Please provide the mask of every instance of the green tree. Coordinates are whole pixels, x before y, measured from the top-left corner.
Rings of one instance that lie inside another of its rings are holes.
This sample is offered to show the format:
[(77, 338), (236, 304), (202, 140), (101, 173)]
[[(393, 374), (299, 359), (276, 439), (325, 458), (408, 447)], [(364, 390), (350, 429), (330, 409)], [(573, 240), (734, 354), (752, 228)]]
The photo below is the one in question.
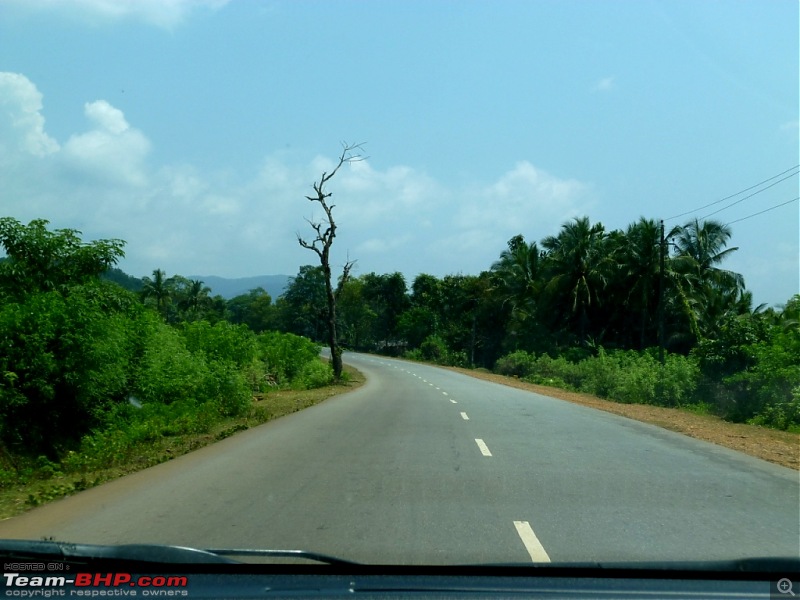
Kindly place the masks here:
[(105, 239), (84, 243), (79, 236), (81, 232), (73, 229), (58, 229), (51, 231), (47, 229), (48, 220), (36, 219), (25, 225), (10, 217), (2, 217), (0, 221), (0, 243), (6, 254), (6, 260), (0, 262), (0, 293), (6, 296), (19, 299), (32, 292), (56, 291), (65, 292), (70, 286), (94, 280), (115, 265), (120, 258), (124, 257), (124, 241), (116, 239)]
[(750, 309), (748, 297), (745, 293), (742, 275), (717, 266), (739, 248), (725, 248), (732, 234), (730, 227), (713, 220), (700, 222), (696, 219), (684, 225), (675, 227), (667, 237), (673, 240), (676, 251), (670, 261), (671, 278), (670, 285), (674, 298), (679, 302), (674, 311), (680, 313), (687, 322), (689, 333), (695, 340), (689, 339), (690, 344), (703, 337), (713, 336), (716, 325), (728, 312), (739, 313), (746, 312)]
[(391, 348), (396, 348), (399, 343), (398, 336), (398, 325), (400, 317), (409, 304), (405, 279), (401, 273), (396, 273), (379, 275), (374, 273), (367, 274), (359, 278), (363, 283), (362, 296), (364, 300), (374, 314), (372, 337), (373, 341), (380, 349), (387, 350)]
[(585, 344), (590, 330), (592, 309), (600, 303), (607, 281), (612, 260), (608, 254), (605, 242), (605, 230), (601, 223), (591, 224), (588, 217), (581, 217), (562, 225), (559, 235), (546, 237), (541, 243), (546, 252), (547, 292), (555, 301), (551, 306), (566, 306), (565, 322), (577, 325), (577, 339)]
[(276, 306), (272, 304), (272, 298), (261, 286), (249, 291), (248, 293), (237, 296), (227, 302), (227, 307), (229, 314), (229, 320), (233, 323), (245, 324), (253, 331), (257, 333), (276, 328)]
[(656, 323), (654, 318), (657, 310), (660, 272), (660, 225), (655, 220), (642, 217), (635, 223), (630, 224), (627, 228), (616, 253), (616, 260), (620, 270), (621, 278), (617, 283), (617, 292), (623, 291), (625, 296), (613, 305), (625, 307), (633, 313), (638, 313), (638, 346), (641, 350), (656, 344)]
[(321, 267), (308, 265), (300, 266), (298, 274), (290, 280), (277, 305), (282, 330), (309, 338), (316, 342), (322, 342), (326, 336), (326, 326), (327, 306), (324, 273)]
[(211, 296), (210, 298), (211, 288), (205, 286), (203, 281), (197, 280), (188, 280), (181, 278), (182, 284), (177, 291), (179, 309), (183, 312), (187, 320), (196, 320), (202, 317), (203, 312), (210, 306)]
[(143, 277), (143, 286), (140, 295), (144, 303), (154, 303), (156, 308), (161, 315), (166, 316), (167, 307), (171, 302), (174, 289), (172, 280), (167, 277), (165, 272), (161, 269), (157, 269), (152, 272), (153, 277)]
[(360, 278), (350, 278), (342, 287), (337, 306), (337, 316), (339, 320), (339, 330), (343, 345), (349, 348), (361, 350), (372, 349), (374, 345), (373, 332), (377, 315), (364, 298), (364, 281)]

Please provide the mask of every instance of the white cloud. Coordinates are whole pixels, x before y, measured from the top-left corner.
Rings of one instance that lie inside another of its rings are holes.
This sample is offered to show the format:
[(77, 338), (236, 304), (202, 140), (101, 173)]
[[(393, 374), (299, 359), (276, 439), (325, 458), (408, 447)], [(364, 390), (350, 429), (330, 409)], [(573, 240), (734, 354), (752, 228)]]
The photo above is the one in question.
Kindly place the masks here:
[(101, 129), (115, 135), (120, 135), (130, 128), (121, 110), (115, 108), (103, 100), (85, 104), (85, 113), (88, 119), (93, 122)]
[(4, 117), (0, 123), (0, 148), (4, 155), (12, 155), (18, 151), (41, 157), (58, 151), (59, 145), (55, 140), (46, 134), (44, 128), (45, 120), (42, 114), (42, 95), (31, 81), (21, 74), (8, 72), (0, 72), (0, 112)]
[(614, 81), (614, 77), (606, 77), (601, 79), (593, 86), (592, 90), (596, 92), (605, 92), (609, 91), (614, 88), (615, 83)]
[(96, 23), (129, 19), (136, 20), (167, 29), (174, 27), (186, 19), (191, 12), (198, 9), (218, 10), (230, 1), (228, 0), (5, 0), (25, 10), (55, 12)]
[(63, 148), (64, 160), (71, 166), (97, 178), (115, 183), (138, 186), (145, 185), (148, 179), (144, 162), (150, 150), (150, 143), (143, 133), (130, 127), (121, 111), (102, 99), (85, 105), (85, 114), (94, 127), (86, 133), (71, 136)]
[(796, 133), (800, 130), (800, 121), (796, 120), (788, 121), (780, 125), (780, 131), (786, 131)]
[(556, 221), (556, 225), (561, 221), (577, 214), (580, 207), (579, 202), (586, 197), (588, 190), (586, 185), (575, 180), (566, 180), (555, 177), (526, 161), (520, 161), (514, 168), (500, 176), (496, 182), (467, 195), (460, 204), (455, 221), (460, 228), (488, 227), (508, 232), (516, 229), (518, 233), (545, 222), (549, 225)]
[[(318, 206), (305, 200), (313, 182), (336, 164), (328, 157), (316, 157), (304, 163), (281, 151), (266, 157), (255, 176), (244, 178), (231, 171), (208, 172), (185, 163), (151, 165), (149, 139), (117, 108), (102, 99), (84, 104), (88, 130), (73, 134), (61, 148), (45, 133), (41, 95), (25, 77), (7, 78), (4, 99), (17, 109), (0, 113), (0, 131), (15, 131), (14, 136), (2, 136), (18, 144), (27, 143), (32, 151), (23, 154), (19, 166), (0, 161), (0, 177), (10, 200), (4, 207), (6, 213), (25, 222), (43, 216), (55, 226), (81, 229), (88, 240), (113, 236), (127, 241), (126, 258), (120, 266), (137, 277), (159, 268), (186, 275), (213, 274), (232, 277), (268, 273), (295, 274), (300, 265), (316, 262), (316, 256), (298, 245), (296, 235), (309, 236), (312, 232), (303, 218), (318, 219), (323, 215)], [(422, 271), (440, 275), (456, 272), (475, 273), (492, 265), (510, 237), (521, 232), (532, 240), (551, 233), (585, 203), (589, 187), (577, 181), (560, 179), (523, 160), (490, 183), (444, 182), (408, 165), (374, 166), (369, 160), (345, 165), (329, 184), (339, 229), (331, 258), (337, 266), (349, 258), (358, 260), (358, 273), (403, 271), (409, 278)], [(21, 106), (28, 107), (26, 126), (14, 129)]]

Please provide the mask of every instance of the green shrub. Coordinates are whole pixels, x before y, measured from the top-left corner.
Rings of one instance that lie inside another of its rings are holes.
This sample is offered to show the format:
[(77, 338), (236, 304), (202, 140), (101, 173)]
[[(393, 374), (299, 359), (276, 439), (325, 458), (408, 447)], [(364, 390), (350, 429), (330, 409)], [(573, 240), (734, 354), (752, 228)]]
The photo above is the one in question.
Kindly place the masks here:
[(196, 398), (200, 387), (209, 380), (209, 368), (203, 356), (193, 354), (188, 350), (180, 333), (171, 327), (159, 321), (152, 321), (145, 331), (144, 347), (135, 372), (134, 394), (145, 402), (158, 402), (168, 404), (182, 399)]
[(620, 375), (619, 363), (614, 357), (610, 356), (600, 349), (598, 356), (589, 358), (578, 363), (577, 376), (576, 378), (579, 382), (578, 387), (582, 391), (596, 395), (603, 398), (609, 398), (619, 383)]
[(600, 347), (598, 354), (574, 363), (561, 356), (553, 358), (545, 354), (537, 357), (524, 351), (516, 351), (501, 358), (496, 363), (495, 372), (508, 375), (516, 375), (528, 382), (584, 392), (625, 403), (643, 403), (676, 406), (692, 400), (698, 379), (698, 369), (695, 360), (678, 355), (668, 354), (663, 369), (652, 352), (620, 351), (606, 352)]
[(258, 336), (259, 355), (264, 364), (268, 376), (279, 385), (284, 386), (290, 385), (293, 380), (299, 375), (306, 364), (318, 360), (320, 347), (309, 339), (290, 333), (264, 332)]
[(251, 362), (256, 358), (258, 351), (255, 334), (245, 325), (234, 325), (225, 321), (221, 321), (213, 325), (205, 321), (184, 322), (181, 329), (188, 351), (195, 353), (201, 353), (214, 360), (234, 363), (238, 367), (243, 367)]
[(537, 357), (523, 350), (518, 350), (500, 358), (495, 362), (494, 372), (501, 375), (514, 376), (521, 378), (529, 377), (534, 371), (534, 364)]
[(574, 391), (575, 388), (559, 377), (544, 377), (537, 375), (530, 375), (524, 378), (524, 381), (535, 384), (569, 390)]
[(232, 363), (217, 361), (210, 361), (207, 366), (208, 372), (198, 392), (197, 399), (202, 402), (213, 401), (218, 405), (222, 413), (227, 416), (233, 416), (241, 414), (249, 405), (252, 399), (251, 389), (247, 382), (245, 374)]
[(330, 385), (334, 380), (332, 367), (328, 364), (318, 360), (306, 363), (299, 374), (294, 381), (292, 386), (296, 389), (313, 389)]
[(679, 354), (669, 354), (665, 355), (665, 363), (660, 381), (661, 397), (659, 404), (667, 406), (681, 406), (685, 404), (694, 402), (697, 398), (696, 394), (700, 377), (700, 371), (696, 360), (692, 356), (687, 357)]
[(419, 348), (421, 354), (424, 360), (433, 362), (439, 364), (446, 364), (449, 351), (446, 343), (441, 337), (434, 335), (430, 335), (424, 339)]
[(786, 401), (773, 403), (764, 407), (760, 413), (747, 422), (754, 424), (771, 427), (784, 430), (800, 431), (800, 385), (793, 389), (791, 399)]

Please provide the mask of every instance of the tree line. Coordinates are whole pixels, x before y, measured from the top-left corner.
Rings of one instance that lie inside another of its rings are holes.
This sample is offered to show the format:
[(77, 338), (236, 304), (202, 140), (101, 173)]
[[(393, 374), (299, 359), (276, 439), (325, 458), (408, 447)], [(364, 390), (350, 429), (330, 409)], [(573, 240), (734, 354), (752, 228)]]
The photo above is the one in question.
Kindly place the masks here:
[[(550, 379), (561, 385), (636, 402), (635, 395), (611, 392), (609, 385), (588, 385), (587, 380), (566, 375), (570, 365), (596, 361), (621, 376), (619, 365), (639, 357), (637, 364), (648, 372), (638, 401), (652, 400), (664, 404), (693, 403), (735, 421), (752, 420), (785, 428), (800, 425), (800, 296), (791, 297), (783, 309), (755, 306), (742, 276), (723, 267), (724, 261), (737, 249), (729, 246), (732, 230), (719, 222), (693, 220), (664, 233), (656, 220), (641, 218), (623, 230), (609, 230), (583, 216), (564, 223), (556, 234), (529, 243), (521, 234), (510, 239), (494, 263), (478, 275), (417, 275), (409, 286), (402, 273), (360, 275), (343, 281), (337, 304), (337, 324), (341, 343), (349, 349), (405, 356), (458, 366), (508, 370), (508, 355), (527, 356), (527, 368), (512, 374), (542, 380), (533, 367), (538, 357), (563, 360), (562, 376)], [(325, 310), (324, 277), (319, 267), (303, 266), (284, 294), (268, 309), (270, 326), (322, 341)], [(664, 364), (682, 360), (686, 368), (674, 372), (688, 387), (675, 396), (665, 393)]]
[(270, 299), (257, 291), (246, 298), (247, 310), (239, 313), (240, 302), (210, 296), (210, 290), (200, 282), (157, 271), (140, 282), (113, 268), (124, 253), (124, 241), (113, 239), (85, 243), (75, 229), (50, 230), (47, 221), (39, 218), (25, 225), (9, 217), (0, 218), (0, 244), (6, 255), (0, 262), (0, 487), (11, 485), (35, 473), (52, 473), (61, 468), (83, 473), (87, 468), (105, 468), (128, 458), (138, 445), (169, 435), (206, 433), (227, 418), (249, 413), (254, 394), (285, 388), (309, 389), (332, 382), (331, 368), (319, 360), (319, 345), (306, 338), (268, 329), (259, 322), (259, 306)]
[[(642, 218), (622, 230), (610, 231), (584, 217), (566, 223), (553, 235), (532, 243), (520, 235), (511, 238), (492, 265), (477, 275), (417, 275), (409, 285), (402, 273), (348, 275), (337, 282), (336, 331), (342, 347), (458, 366), (487, 368), (535, 382), (581, 390), (622, 401), (690, 406), (732, 419), (788, 429), (800, 427), (800, 296), (792, 297), (783, 308), (755, 307), (741, 275), (722, 268), (732, 251), (730, 229), (714, 221), (691, 221), (662, 235), (659, 222)], [(0, 261), (0, 486), (5, 468), (24, 455), (54, 460), (68, 456), (82, 469), (76, 456), (100, 456), (107, 462), (124, 455), (131, 442), (177, 431), (204, 431), (223, 418), (248, 410), (253, 393), (283, 387), (315, 387), (332, 381), (332, 369), (318, 361), (319, 345), (329, 337), (327, 276), (321, 266), (304, 265), (277, 300), (260, 287), (226, 301), (201, 282), (157, 270), (140, 281), (114, 269), (124, 250), (123, 240), (82, 241), (76, 230), (51, 230), (41, 218), (25, 225), (10, 218), (1, 218), (0, 243), (7, 257)]]

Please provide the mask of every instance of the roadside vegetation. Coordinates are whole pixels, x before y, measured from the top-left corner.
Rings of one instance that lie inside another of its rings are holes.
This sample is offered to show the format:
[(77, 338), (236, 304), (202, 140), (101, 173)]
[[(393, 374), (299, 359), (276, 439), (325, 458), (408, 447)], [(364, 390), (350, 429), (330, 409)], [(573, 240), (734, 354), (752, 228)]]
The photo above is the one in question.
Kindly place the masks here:
[[(254, 330), (246, 324), (227, 321), (224, 300), (210, 298), (202, 282), (167, 277), (159, 270), (142, 282), (138, 293), (125, 289), (105, 276), (124, 252), (121, 239), (84, 243), (75, 230), (49, 230), (44, 219), (24, 225), (9, 217), (0, 219), (0, 244), (7, 255), (0, 263), (0, 491), (5, 499), (0, 510), (4, 515), (94, 485), (118, 473), (155, 464), (189, 449), (311, 404), (347, 388), (346, 378), (333, 388), (333, 370), (319, 358), (320, 345), (293, 333)], [(21, 506), (18, 495), (26, 495)]]
[[(303, 266), (276, 300), (260, 287), (231, 299), (213, 295), (205, 283), (156, 270), (140, 280), (114, 269), (125, 248), (122, 240), (81, 241), (79, 231), (49, 229), (45, 219), (24, 225), (9, 217), (0, 220), (0, 377), (0, 514), (6, 515), (172, 457), (343, 391), (361, 380), (347, 370), (337, 383), (329, 364), (319, 358), (320, 345), (329, 341), (329, 284), (322, 266)], [(623, 230), (609, 231), (583, 217), (564, 224), (558, 232), (537, 244), (515, 235), (493, 264), (478, 275), (417, 275), (409, 288), (402, 273), (343, 275), (336, 287), (336, 334), (342, 347), (509, 376), (522, 383), (589, 394), (621, 404), (674, 408), (738, 423), (800, 433), (800, 294), (781, 307), (754, 307), (742, 277), (720, 266), (731, 253), (729, 228), (713, 221), (685, 223), (664, 235), (655, 221), (642, 218)]]
[[(490, 267), (478, 275), (418, 275), (409, 286), (401, 273), (350, 276), (342, 287), (337, 306), (338, 327), (344, 347), (451, 366), (486, 369), (540, 384), (588, 393), (619, 402), (684, 408), (734, 421), (800, 433), (800, 296), (796, 295), (780, 307), (754, 306), (742, 276), (722, 267), (736, 247), (729, 247), (732, 229), (714, 221), (692, 221), (663, 233), (657, 221), (642, 218), (622, 230), (606, 231), (603, 225), (580, 217), (564, 224), (558, 232), (536, 243), (515, 235)], [(323, 278), (318, 267), (303, 266), (282, 297), (270, 309), (270, 321), (277, 328), (321, 341), (320, 316), (325, 313)]]

